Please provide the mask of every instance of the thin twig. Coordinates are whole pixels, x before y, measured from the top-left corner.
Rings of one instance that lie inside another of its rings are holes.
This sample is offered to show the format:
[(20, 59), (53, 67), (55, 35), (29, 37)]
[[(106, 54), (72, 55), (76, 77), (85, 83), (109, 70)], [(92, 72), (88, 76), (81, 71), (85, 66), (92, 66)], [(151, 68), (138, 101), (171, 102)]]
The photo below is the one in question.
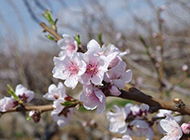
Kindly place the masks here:
[(62, 39), (62, 38), (56, 31), (49, 27), (44, 23), (43, 22), (39, 24), (44, 28), (44, 31), (46, 31), (50, 33), (52, 35), (58, 40)]

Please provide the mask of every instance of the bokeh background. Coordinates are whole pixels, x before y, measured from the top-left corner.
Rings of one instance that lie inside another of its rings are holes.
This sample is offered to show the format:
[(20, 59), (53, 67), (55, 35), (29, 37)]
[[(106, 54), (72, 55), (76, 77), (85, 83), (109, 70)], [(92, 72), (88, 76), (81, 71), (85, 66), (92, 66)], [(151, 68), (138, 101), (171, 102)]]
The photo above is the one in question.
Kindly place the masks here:
[[(190, 66), (190, 0), (53, 0), (0, 0), (0, 97), (8, 96), (6, 84), (10, 84), (13, 87), (21, 83), (29, 89), (33, 90), (36, 94), (35, 99), (31, 104), (44, 104), (51, 103), (41, 97), (47, 92), (48, 86), (53, 83), (57, 84), (59, 80), (52, 78), (53, 61), (53, 57), (58, 55), (60, 49), (55, 42), (47, 39), (43, 30), (39, 23), (43, 21), (47, 23), (42, 15), (46, 9), (51, 10), (54, 19), (58, 18), (57, 26), (59, 34), (68, 34), (72, 36), (76, 36), (76, 33), (80, 34), (83, 47), (85, 48), (88, 41), (92, 39), (98, 39), (97, 35), (101, 33), (103, 38), (103, 42), (107, 44), (112, 43), (122, 50), (126, 50), (129, 54), (124, 59), (133, 72), (134, 76), (131, 84), (137, 87), (147, 93), (155, 97), (159, 97), (159, 90), (158, 75), (155, 70), (158, 64), (152, 64), (150, 58), (147, 54), (147, 50), (138, 37), (141, 35), (148, 45), (151, 55), (159, 63), (163, 55), (163, 76), (162, 95), (164, 99), (171, 100), (175, 97), (183, 99), (185, 103), (190, 103), (190, 85), (189, 70), (183, 72), (182, 65)], [(83, 126), (84, 121), (94, 121), (101, 125), (107, 131), (109, 125), (106, 119), (106, 112), (98, 116), (96, 112), (80, 109), (78, 114), (74, 116), (68, 127), (60, 128), (53, 122), (49, 113), (44, 113), (39, 124), (36, 124), (31, 121), (25, 121), (27, 114), (21, 113), (15, 113), (3, 115), (0, 119), (0, 139), (41, 139), (86, 140), (107, 140), (112, 139), (110, 135), (95, 129)], [(131, 101), (127, 101), (110, 98), (107, 101), (107, 111), (115, 104), (122, 106)], [(69, 88), (66, 92), (78, 98), (81, 88), (79, 85), (73, 92)], [(160, 139), (161, 135), (156, 132), (154, 139)], [(190, 118), (187, 116), (182, 118), (187, 122)], [(163, 46), (163, 54), (159, 52)]]

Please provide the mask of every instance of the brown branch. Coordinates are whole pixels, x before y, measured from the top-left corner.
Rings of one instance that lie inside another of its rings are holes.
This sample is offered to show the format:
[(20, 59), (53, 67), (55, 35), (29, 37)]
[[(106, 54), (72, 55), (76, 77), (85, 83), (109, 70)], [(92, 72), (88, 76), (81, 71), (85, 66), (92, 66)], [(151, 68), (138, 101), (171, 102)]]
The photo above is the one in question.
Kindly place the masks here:
[(159, 99), (157, 99), (149, 95), (144, 94), (144, 93), (137, 89), (133, 87), (128, 90), (130, 91), (121, 90), (121, 95), (118, 97), (125, 99), (127, 99), (135, 101), (142, 103), (144, 103), (150, 106), (149, 112), (152, 113), (156, 112), (160, 109), (165, 109), (179, 112), (180, 113), (183, 115), (190, 115), (190, 106), (187, 105), (183, 103), (180, 99), (176, 98), (175, 99), (174, 101), (167, 101)]
[(21, 105), (14, 108), (12, 108), (5, 112), (1, 112), (4, 114), (4, 113), (17, 112), (21, 112), (32, 111), (33, 110), (42, 112), (49, 111), (53, 110), (54, 108), (53, 109), (53, 104), (49, 104), (51, 105), (38, 105), (34, 106), (30, 105), (23, 106)]
[[(133, 87), (128, 89), (130, 90), (129, 91), (123, 90), (119, 90), (121, 91), (120, 98), (127, 99), (135, 101), (142, 103), (144, 103), (150, 106), (149, 112), (152, 113), (156, 112), (160, 109), (165, 109), (179, 112), (182, 115), (190, 115), (190, 106), (186, 105), (182, 100), (178, 98), (174, 98), (174, 100), (172, 101), (168, 101), (155, 98), (149, 95), (147, 95), (139, 90)], [(46, 105), (32, 106), (28, 105), (24, 106), (21, 105), (17, 107), (11, 109), (5, 112), (5, 113), (14, 112), (22, 112), (35, 110), (41, 112), (50, 111), (54, 109), (51, 103), (50, 105)], [(75, 102), (77, 103), (70, 105), (72, 106), (68, 106), (68, 108), (70, 107), (74, 107), (78, 105), (82, 106), (82, 102)], [(111, 96), (113, 95), (108, 95), (107, 93), (107, 96)], [(3, 112), (0, 113), (4, 114)]]
[(44, 28), (44, 31), (46, 31), (50, 33), (52, 35), (58, 40), (62, 39), (62, 38), (56, 31), (49, 27), (44, 23), (43, 22), (39, 24)]

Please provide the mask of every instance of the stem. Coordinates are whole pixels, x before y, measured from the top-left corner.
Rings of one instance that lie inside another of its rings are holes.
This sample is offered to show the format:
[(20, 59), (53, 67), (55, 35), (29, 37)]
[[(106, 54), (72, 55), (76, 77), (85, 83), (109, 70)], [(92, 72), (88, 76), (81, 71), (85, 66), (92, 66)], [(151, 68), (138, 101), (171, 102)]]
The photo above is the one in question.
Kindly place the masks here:
[(58, 40), (62, 39), (62, 38), (56, 31), (49, 27), (44, 23), (43, 22), (39, 24), (44, 28), (44, 31), (46, 31), (50, 33), (52, 35)]
[(18, 106), (14, 108), (12, 108), (5, 112), (2, 112), (2, 114), (6, 113), (15, 112), (21, 112), (32, 111), (33, 110), (43, 112), (50, 111), (54, 109), (53, 106), (53, 104), (49, 104), (51, 105), (40, 105), (32, 106), (32, 105)]

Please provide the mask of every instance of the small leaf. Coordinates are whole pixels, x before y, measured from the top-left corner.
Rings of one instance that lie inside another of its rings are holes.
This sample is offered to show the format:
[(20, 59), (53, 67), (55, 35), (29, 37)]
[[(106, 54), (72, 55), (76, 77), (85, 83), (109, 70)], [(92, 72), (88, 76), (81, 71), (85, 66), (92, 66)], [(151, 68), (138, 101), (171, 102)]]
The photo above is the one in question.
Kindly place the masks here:
[(69, 106), (73, 105), (74, 102), (68, 101), (64, 102), (60, 104), (64, 106)]
[(101, 46), (104, 44), (102, 40), (102, 34), (100, 32), (98, 35), (97, 33), (98, 40)]
[(56, 31), (56, 25), (55, 27), (57, 20), (57, 18), (54, 22), (51, 12), (49, 10), (45, 10), (45, 12), (46, 13), (42, 14), (49, 23), (54, 31), (55, 29)]
[(54, 24), (55, 26), (56, 24), (58, 20), (59, 19), (55, 19)]
[(149, 47), (143, 37), (140, 35), (139, 38), (143, 45), (148, 49)]
[(81, 41), (80, 36), (77, 32), (76, 35), (74, 38), (77, 42), (78, 46), (82, 45), (81, 44)]
[(8, 89), (7, 91), (10, 95), (14, 97), (15, 100), (19, 100), (19, 98), (15, 93), (13, 89), (10, 85), (7, 85)]
[(49, 34), (50, 35), (46, 35), (47, 38), (54, 41), (56, 40), (54, 37)]
[(28, 121), (32, 119), (32, 117), (31, 116), (27, 116), (26, 119), (26, 121)]

